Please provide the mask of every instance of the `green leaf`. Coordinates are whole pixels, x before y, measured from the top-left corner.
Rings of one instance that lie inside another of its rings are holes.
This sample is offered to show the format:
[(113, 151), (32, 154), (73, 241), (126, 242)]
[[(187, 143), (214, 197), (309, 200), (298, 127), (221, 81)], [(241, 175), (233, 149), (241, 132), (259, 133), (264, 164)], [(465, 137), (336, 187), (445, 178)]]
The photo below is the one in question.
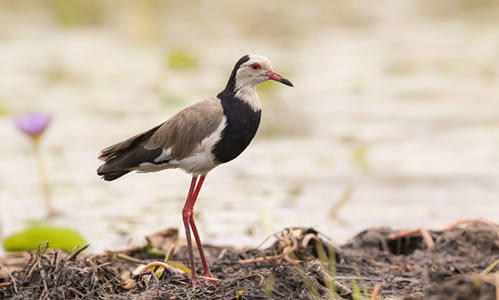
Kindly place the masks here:
[(245, 293), (244, 290), (240, 290), (240, 292), (239, 290), (236, 296), (236, 300), (242, 299), (241, 298), (244, 294)]
[(191, 274), (191, 269), (183, 264), (183, 263), (179, 261), (175, 261), (169, 260), (167, 263), (173, 267), (180, 270), (184, 271), (186, 273)]
[(164, 258), (166, 254), (165, 252), (160, 249), (153, 247), (149, 245), (146, 248), (147, 253), (152, 255), (156, 257), (159, 257)]
[(82, 247), (87, 244), (83, 237), (78, 233), (70, 229), (48, 226), (42, 226), (36, 225), (24, 231), (12, 235), (6, 238), (3, 243), (4, 249), (8, 251), (21, 251), (36, 250), (41, 242), (48, 241), (51, 248), (58, 248), (69, 252), (77, 246)]
[[(168, 262), (165, 262), (169, 265), (174, 268), (182, 271), (190, 275), (192, 273), (191, 269), (184, 265), (182, 262), (178, 261), (173, 261), (169, 260)], [(162, 271), (156, 273), (157, 278), (161, 278), (163, 274), (164, 270), (163, 267), (158, 267), (162, 269)]]

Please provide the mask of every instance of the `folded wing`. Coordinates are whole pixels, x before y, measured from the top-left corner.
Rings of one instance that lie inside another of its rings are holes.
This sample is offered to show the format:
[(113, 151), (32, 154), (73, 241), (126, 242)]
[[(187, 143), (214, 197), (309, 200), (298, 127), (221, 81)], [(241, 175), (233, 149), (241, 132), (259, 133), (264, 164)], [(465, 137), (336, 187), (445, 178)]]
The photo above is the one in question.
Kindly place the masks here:
[[(223, 109), (218, 98), (212, 97), (188, 107), (181, 111), (165, 122), (149, 130), (116, 144), (103, 149), (99, 157), (105, 163), (98, 168), (97, 173), (106, 180), (114, 180), (143, 165), (160, 165), (164, 168), (168, 167), (168, 162), (173, 159), (180, 160), (191, 155), (196, 147), (207, 137), (211, 135), (218, 127), (222, 121), (223, 117)], [(157, 168), (153, 170), (158, 170), (162, 168)]]

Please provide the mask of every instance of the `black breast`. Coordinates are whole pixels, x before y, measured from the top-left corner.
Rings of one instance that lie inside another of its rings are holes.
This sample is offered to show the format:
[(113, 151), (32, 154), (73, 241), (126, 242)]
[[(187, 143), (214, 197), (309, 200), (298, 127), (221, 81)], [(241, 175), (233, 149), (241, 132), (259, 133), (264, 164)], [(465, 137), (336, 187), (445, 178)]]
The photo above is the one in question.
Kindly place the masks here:
[(255, 111), (247, 103), (236, 98), (232, 95), (222, 93), (217, 96), (220, 98), (227, 121), (226, 127), (223, 130), (221, 138), (212, 151), (217, 161), (224, 163), (229, 161), (235, 158), (242, 153), (249, 144), (255, 135), (259, 126), (261, 115), (261, 110)]

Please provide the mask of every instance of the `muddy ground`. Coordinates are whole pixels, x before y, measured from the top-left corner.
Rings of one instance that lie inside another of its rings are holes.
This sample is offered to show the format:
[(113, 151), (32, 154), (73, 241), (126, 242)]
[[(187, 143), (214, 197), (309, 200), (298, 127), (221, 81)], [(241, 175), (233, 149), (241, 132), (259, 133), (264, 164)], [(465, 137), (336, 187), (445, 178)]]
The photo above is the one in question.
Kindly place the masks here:
[[(419, 233), (406, 237), (397, 238), (389, 235), (397, 232), (386, 228), (371, 229), (361, 232), (344, 245), (334, 245), (312, 228), (286, 229), (272, 237), (274, 243), (266, 249), (247, 249), (206, 246), (207, 257), (213, 274), (219, 281), (213, 284), (201, 279), (201, 287), (193, 288), (189, 281), (189, 273), (181, 274), (173, 269), (169, 271), (159, 268), (156, 276), (151, 276), (152, 270), (144, 270), (144, 264), (164, 259), (164, 253), (175, 253), (168, 261), (180, 270), (189, 271), (182, 264), (188, 264), (186, 246), (178, 246), (177, 231), (170, 229), (147, 237), (148, 245), (122, 251), (90, 256), (78, 251), (68, 254), (40, 246), (39, 250), (32, 253), (22, 253), (0, 258), (0, 299), (349, 299), (403, 299), (407, 300), (428, 299), (467, 299), (496, 299), (496, 286), (499, 280), (499, 267), (493, 264), (499, 260), (499, 226), (491, 223), (478, 224), (467, 224), (441, 231), (430, 231), (434, 246), (428, 245)], [(198, 262), (198, 275), (201, 270)]]

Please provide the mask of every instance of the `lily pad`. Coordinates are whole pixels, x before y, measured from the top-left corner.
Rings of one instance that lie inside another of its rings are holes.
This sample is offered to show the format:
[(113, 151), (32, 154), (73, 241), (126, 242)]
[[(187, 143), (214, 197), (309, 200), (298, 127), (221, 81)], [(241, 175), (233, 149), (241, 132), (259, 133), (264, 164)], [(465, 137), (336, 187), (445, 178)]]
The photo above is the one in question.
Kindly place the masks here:
[(8, 251), (21, 251), (36, 250), (41, 242), (48, 241), (51, 248), (58, 248), (69, 252), (77, 246), (82, 247), (87, 243), (80, 234), (70, 229), (50, 226), (33, 226), (26, 230), (12, 235), (6, 238), (3, 243), (4, 249)]

